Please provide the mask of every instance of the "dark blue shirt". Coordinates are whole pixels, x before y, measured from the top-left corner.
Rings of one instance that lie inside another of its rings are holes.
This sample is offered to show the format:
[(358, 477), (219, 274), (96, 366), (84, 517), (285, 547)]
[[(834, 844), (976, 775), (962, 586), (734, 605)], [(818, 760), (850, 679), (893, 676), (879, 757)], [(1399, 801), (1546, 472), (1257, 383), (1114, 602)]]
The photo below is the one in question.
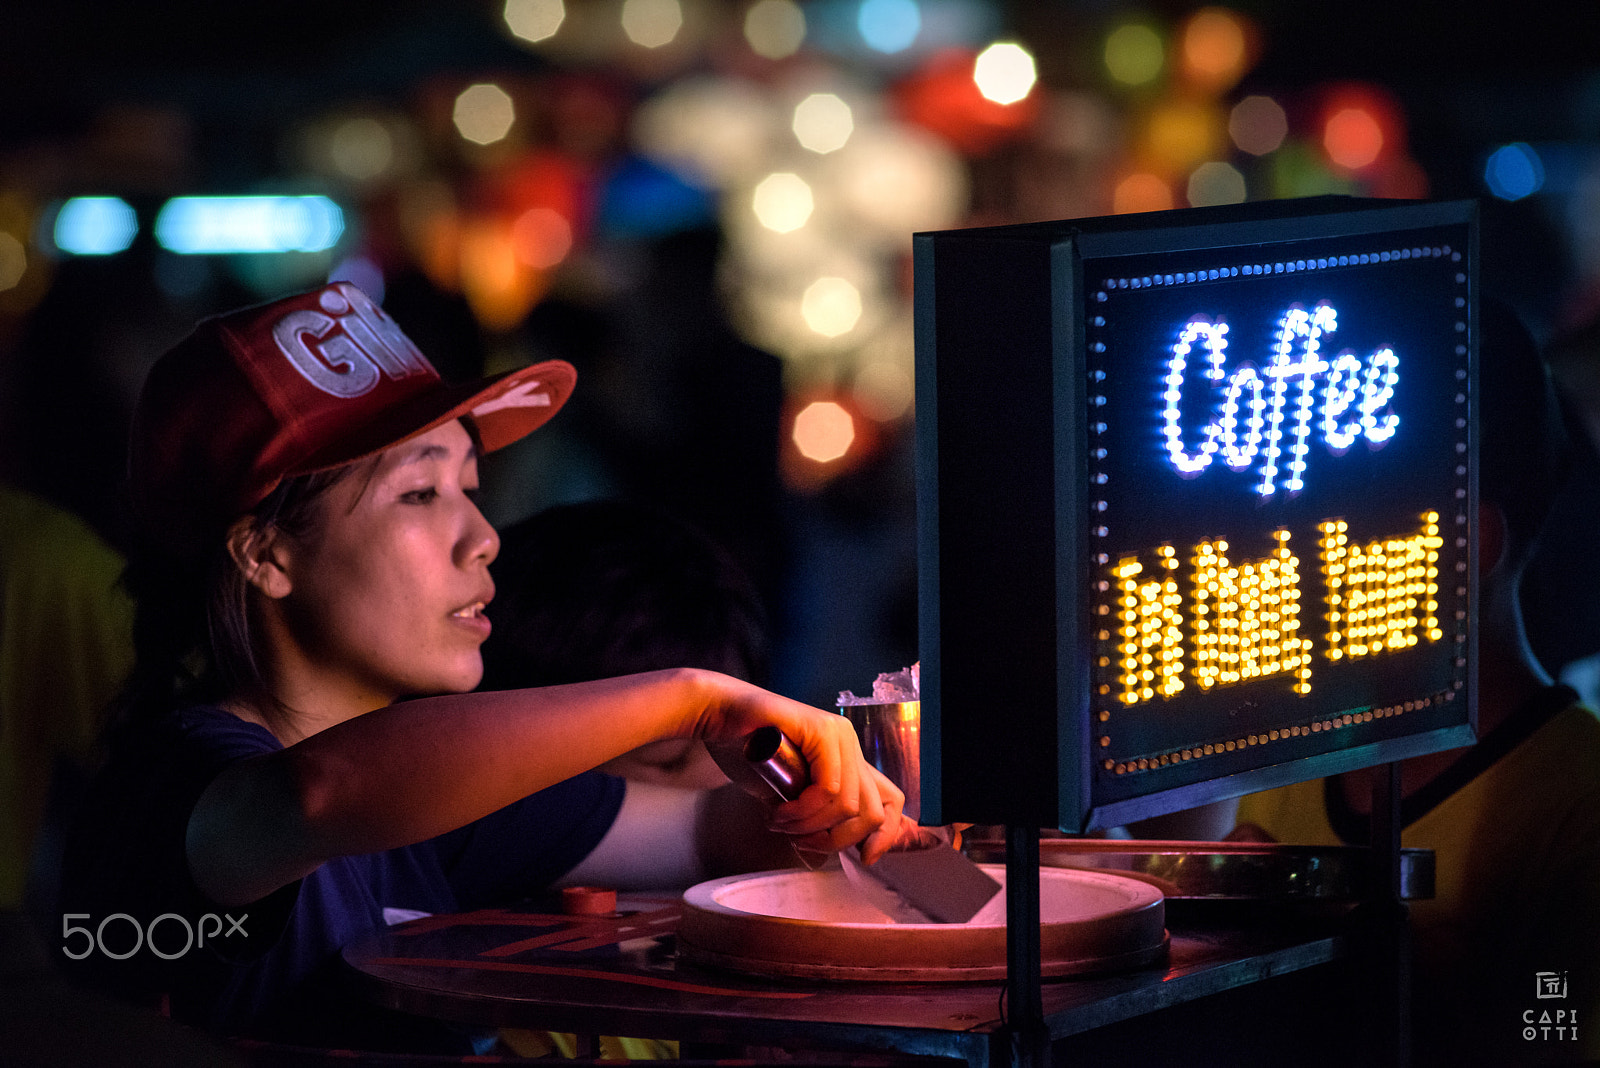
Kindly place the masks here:
[(343, 946), (386, 925), (385, 909), (435, 914), (508, 904), (547, 888), (591, 852), (614, 821), (624, 793), (622, 780), (593, 771), (565, 781), (454, 831), (423, 842), (375, 854), (335, 858), (302, 879), (249, 906), (225, 908), (211, 901), (193, 884), (184, 844), (190, 815), (202, 791), (227, 765), (283, 748), (269, 731), (216, 708), (195, 706), (124, 739), (91, 788), (69, 834), (62, 878), (63, 959), (96, 985), (149, 1005), (166, 998), (174, 1018), (215, 1033), (315, 1044), (377, 1048), (453, 1047), (429, 1025), (382, 1018), (345, 991), (338, 954)]

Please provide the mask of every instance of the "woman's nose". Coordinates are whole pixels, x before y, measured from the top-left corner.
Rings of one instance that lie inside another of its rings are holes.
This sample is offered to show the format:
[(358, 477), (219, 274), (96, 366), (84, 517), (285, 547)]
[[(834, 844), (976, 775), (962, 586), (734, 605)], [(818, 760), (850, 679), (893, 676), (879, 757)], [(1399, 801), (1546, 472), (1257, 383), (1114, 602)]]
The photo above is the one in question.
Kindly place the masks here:
[(462, 554), (465, 562), (482, 562), (489, 565), (497, 557), (500, 546), (499, 534), (483, 515), (475, 503), (469, 501), (467, 506), (470, 510), (466, 529), (461, 540)]

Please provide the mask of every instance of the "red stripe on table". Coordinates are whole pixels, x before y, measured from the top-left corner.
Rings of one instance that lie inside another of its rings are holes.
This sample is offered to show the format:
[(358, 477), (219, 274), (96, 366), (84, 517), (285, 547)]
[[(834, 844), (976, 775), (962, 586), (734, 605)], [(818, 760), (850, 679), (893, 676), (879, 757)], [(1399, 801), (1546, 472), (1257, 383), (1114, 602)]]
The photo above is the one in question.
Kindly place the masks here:
[(408, 957), (404, 958), (375, 958), (363, 961), (363, 966), (435, 967), (474, 970), (504, 971), (517, 973), (586, 978), (639, 985), (684, 992), (739, 997), (792, 1000), (813, 997), (810, 991), (760, 991), (706, 986), (650, 976), (625, 974), (596, 970), (500, 961), (469, 961)]

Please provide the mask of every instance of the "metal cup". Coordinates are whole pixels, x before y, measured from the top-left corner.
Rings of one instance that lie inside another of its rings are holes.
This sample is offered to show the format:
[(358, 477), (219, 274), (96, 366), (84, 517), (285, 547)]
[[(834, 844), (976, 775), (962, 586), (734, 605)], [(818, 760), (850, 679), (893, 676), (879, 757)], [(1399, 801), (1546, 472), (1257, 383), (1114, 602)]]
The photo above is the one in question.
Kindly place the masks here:
[(894, 703), (840, 704), (837, 710), (852, 723), (866, 760), (901, 789), (905, 796), (904, 814), (914, 820), (920, 819), (920, 701)]

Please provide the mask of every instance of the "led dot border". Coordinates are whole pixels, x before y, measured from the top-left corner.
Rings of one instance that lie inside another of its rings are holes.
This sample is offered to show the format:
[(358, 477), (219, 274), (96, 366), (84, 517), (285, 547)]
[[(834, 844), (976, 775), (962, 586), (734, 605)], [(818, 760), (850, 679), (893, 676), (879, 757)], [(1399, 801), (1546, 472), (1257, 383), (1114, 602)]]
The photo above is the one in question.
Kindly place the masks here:
[(1374, 252), (1305, 259), (1291, 259), (1233, 264), (1200, 270), (1104, 279), (1094, 297), (1095, 302), (1105, 302), (1109, 297), (1107, 290), (1133, 289), (1201, 283), (1235, 277), (1277, 275), (1427, 258), (1448, 258), (1456, 262), (1461, 260), (1461, 253), (1446, 245), (1388, 249)]
[[(1264, 277), (1423, 259), (1463, 263), (1463, 253), (1448, 244), (1430, 244), (1324, 257), (1250, 261), (1190, 271), (1103, 278), (1091, 293), (1091, 304), (1108, 302), (1112, 291), (1175, 287), (1241, 277)], [(1312, 719), (1278, 729), (1120, 760), (1102, 759), (1101, 768), (1112, 775), (1125, 776), (1249, 748), (1269, 745), (1379, 719), (1388, 719), (1455, 699), (1465, 685), (1466, 659), (1457, 655), (1451, 689), (1395, 705)], [(1107, 377), (1104, 362), (1108, 347), (1102, 332), (1108, 321), (1090, 310), (1087, 326), (1088, 374), (1088, 479), (1092, 491), (1111, 482), (1104, 463), (1108, 453), (1102, 439), (1108, 428), (1099, 410), (1108, 402), (1100, 387)], [(1117, 597), (1126, 590), (1114, 573), (1119, 564), (1099, 547), (1090, 548), (1094, 580), (1091, 598), (1092, 625), (1097, 649), (1114, 639), (1121, 610)], [(1119, 702), (1114, 695), (1124, 682), (1104, 656), (1093, 670), (1092, 705), (1099, 749), (1111, 747), (1111, 728)], [(1463, 462), (1454, 469), (1453, 500), (1441, 507), (1454, 507), (1455, 548), (1465, 548), (1468, 528), (1468, 468)], [(1115, 519), (1103, 489), (1089, 495), (1091, 545), (1110, 536)], [(1463, 268), (1453, 278), (1458, 288), (1455, 355), (1463, 361), (1467, 354), (1467, 274)], [(1453, 399), (1458, 414), (1453, 424), (1461, 435), (1454, 448), (1459, 455), (1467, 452), (1467, 369), (1461, 365), (1454, 371), (1459, 387)], [(1457, 609), (1450, 638), (1458, 647), (1466, 643), (1467, 612)], [(1457, 561), (1454, 577), (1458, 583), (1464, 580), (1465, 562)], [(1457, 604), (1468, 594), (1464, 584), (1454, 588)], [(1440, 574), (1441, 586), (1452, 576)]]
[(1103, 769), (1119, 776), (1221, 755), (1239, 750), (1336, 730), (1381, 719), (1392, 718), (1454, 700), (1462, 684), (1457, 682), (1454, 689), (1393, 705), (1366, 709), (1318, 719), (1237, 738), (1221, 740), (1124, 761), (1105, 759), (1101, 763)]

